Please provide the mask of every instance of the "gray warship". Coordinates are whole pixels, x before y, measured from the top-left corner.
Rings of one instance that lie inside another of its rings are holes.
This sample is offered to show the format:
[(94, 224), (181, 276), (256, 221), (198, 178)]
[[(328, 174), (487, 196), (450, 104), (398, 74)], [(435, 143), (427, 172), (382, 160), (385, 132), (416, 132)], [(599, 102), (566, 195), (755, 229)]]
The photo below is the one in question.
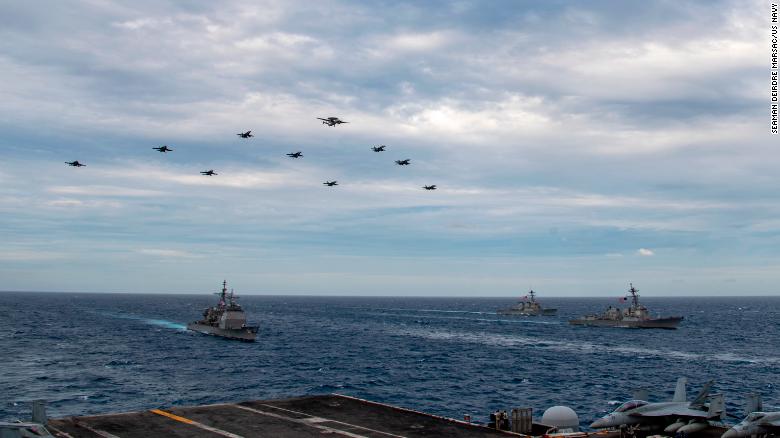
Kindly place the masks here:
[(220, 296), (219, 303), (215, 306), (205, 309), (203, 313), (203, 319), (196, 321), (187, 324), (187, 329), (206, 334), (250, 342), (255, 341), (258, 327), (254, 326), (247, 326), (245, 313), (239, 304), (235, 302), (236, 298), (233, 292), (227, 293), (226, 281), (223, 281), (223, 287)]
[(557, 308), (543, 308), (539, 302), (535, 300), (535, 292), (531, 289), (527, 296), (514, 305), (508, 308), (498, 310), (497, 313), (501, 315), (532, 316), (554, 316), (557, 312)]
[(629, 291), (631, 302), (631, 306), (623, 310), (619, 308), (610, 306), (604, 313), (597, 315), (587, 315), (577, 319), (569, 320), (569, 324), (576, 325), (630, 328), (646, 328), (669, 329), (676, 329), (683, 318), (682, 316), (676, 316), (660, 318), (652, 318), (647, 308), (639, 304), (639, 298), (638, 291), (631, 283)]

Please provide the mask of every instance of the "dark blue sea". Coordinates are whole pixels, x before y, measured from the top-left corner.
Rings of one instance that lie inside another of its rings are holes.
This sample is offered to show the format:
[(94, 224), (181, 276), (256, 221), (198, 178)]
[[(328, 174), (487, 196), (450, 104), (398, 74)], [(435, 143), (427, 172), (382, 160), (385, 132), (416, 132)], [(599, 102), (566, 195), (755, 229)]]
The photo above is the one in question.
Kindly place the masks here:
[(48, 411), (52, 417), (296, 396), (336, 392), (457, 418), (467, 413), (483, 422), (491, 410), (533, 406), (536, 413), (557, 403), (573, 407), (584, 425), (622, 400), (629, 399), (635, 387), (646, 387), (655, 401), (670, 398), (678, 375), (689, 378), (689, 395), (710, 378), (716, 381), (714, 389), (725, 394), (730, 413), (741, 415), (745, 393), (760, 392), (767, 410), (780, 407), (780, 297), (710, 298), (648, 298), (642, 300), (654, 313), (683, 315), (686, 319), (676, 331), (572, 327), (565, 320), (619, 303), (613, 298), (543, 298), (545, 306), (560, 308), (558, 317), (518, 318), (498, 316), (494, 310), (514, 303), (511, 298), (435, 298), (246, 296), (241, 299), (251, 322), (261, 325), (257, 343), (241, 343), (185, 331), (184, 324), (201, 316), (202, 309), (213, 304), (213, 296), (46, 293), (0, 293), (0, 421), (29, 417), (29, 401), (40, 398), (49, 400)]

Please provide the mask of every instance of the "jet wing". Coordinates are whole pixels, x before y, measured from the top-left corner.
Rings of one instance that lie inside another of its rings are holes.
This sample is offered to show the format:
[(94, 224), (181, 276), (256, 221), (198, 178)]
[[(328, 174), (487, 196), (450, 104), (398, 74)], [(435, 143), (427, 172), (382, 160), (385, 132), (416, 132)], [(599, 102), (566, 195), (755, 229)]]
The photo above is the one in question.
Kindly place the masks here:
[(762, 421), (759, 421), (759, 425), (766, 428), (776, 429), (780, 429), (780, 418), (773, 418), (775, 419), (770, 419)]
[(642, 412), (636, 412), (627, 414), (633, 417), (646, 417), (650, 418), (657, 417), (672, 417), (699, 418), (708, 418), (708, 412), (706, 411), (680, 407), (670, 406), (657, 409), (658, 410), (649, 410)]

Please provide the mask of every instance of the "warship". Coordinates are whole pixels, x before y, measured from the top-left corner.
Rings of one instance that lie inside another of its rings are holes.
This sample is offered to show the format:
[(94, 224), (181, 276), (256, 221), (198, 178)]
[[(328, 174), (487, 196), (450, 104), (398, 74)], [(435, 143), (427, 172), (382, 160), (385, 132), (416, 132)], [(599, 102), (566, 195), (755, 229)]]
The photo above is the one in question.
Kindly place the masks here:
[(226, 281), (223, 281), (223, 287), (220, 296), (219, 303), (215, 306), (205, 309), (203, 313), (203, 319), (187, 324), (187, 329), (206, 334), (250, 342), (255, 341), (256, 335), (258, 331), (258, 327), (254, 326), (247, 326), (245, 313), (239, 304), (235, 301), (237, 297), (234, 295), (233, 290), (228, 294)]
[(543, 308), (539, 302), (535, 300), (535, 292), (531, 289), (527, 296), (514, 305), (508, 308), (498, 310), (497, 314), (504, 315), (531, 316), (554, 316), (557, 312), (557, 308)]
[(670, 329), (676, 329), (683, 318), (682, 316), (676, 316), (661, 318), (652, 318), (647, 308), (639, 304), (639, 298), (638, 291), (631, 283), (629, 291), (631, 302), (631, 306), (623, 310), (619, 308), (610, 306), (604, 313), (597, 315), (586, 315), (579, 319), (568, 320), (570, 324), (575, 325), (631, 328), (647, 328)]

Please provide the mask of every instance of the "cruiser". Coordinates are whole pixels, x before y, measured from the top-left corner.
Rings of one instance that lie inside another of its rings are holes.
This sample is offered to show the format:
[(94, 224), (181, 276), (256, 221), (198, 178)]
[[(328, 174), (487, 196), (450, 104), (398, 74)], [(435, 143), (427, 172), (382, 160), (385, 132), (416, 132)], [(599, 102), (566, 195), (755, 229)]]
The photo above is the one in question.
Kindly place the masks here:
[(535, 299), (535, 292), (531, 289), (527, 296), (514, 305), (508, 308), (498, 310), (497, 314), (504, 315), (531, 316), (554, 316), (557, 312), (557, 308), (543, 308)]
[(218, 305), (205, 309), (203, 313), (203, 319), (198, 321), (190, 322), (187, 326), (188, 329), (202, 333), (233, 339), (248, 341), (254, 341), (258, 330), (257, 326), (247, 326), (245, 313), (239, 304), (235, 302), (236, 297), (233, 292), (227, 293), (226, 281), (223, 281), (223, 286)]
[(630, 284), (629, 294), (632, 303), (631, 306), (621, 311), (620, 308), (610, 306), (605, 312), (599, 315), (587, 315), (579, 319), (570, 320), (569, 323), (573, 325), (596, 326), (632, 328), (645, 328), (676, 329), (683, 318), (682, 316), (676, 316), (660, 318), (652, 318), (647, 308), (639, 304), (639, 296), (636, 289)]

